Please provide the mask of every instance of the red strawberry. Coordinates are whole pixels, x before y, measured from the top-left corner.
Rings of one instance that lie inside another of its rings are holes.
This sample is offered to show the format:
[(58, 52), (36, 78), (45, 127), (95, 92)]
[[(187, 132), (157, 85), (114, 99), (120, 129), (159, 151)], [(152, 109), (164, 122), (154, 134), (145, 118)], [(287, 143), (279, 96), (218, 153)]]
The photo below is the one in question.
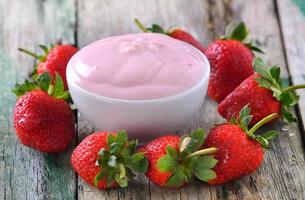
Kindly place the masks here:
[(122, 187), (126, 187), (129, 180), (135, 176), (133, 172), (138, 172), (145, 173), (147, 169), (147, 161), (142, 152), (135, 153), (137, 144), (136, 140), (128, 142), (126, 132), (124, 131), (119, 131), (118, 133), (106, 132), (97, 132), (85, 138), (74, 150), (71, 157), (71, 162), (73, 167), (80, 177), (89, 184), (100, 189), (106, 189), (120, 186)]
[(192, 45), (198, 49), (203, 53), (205, 52), (205, 49), (200, 42), (196, 39), (189, 33), (181, 29), (177, 28), (176, 28), (167, 32), (167, 33), (169, 36), (179, 40), (181, 40), (188, 43)]
[(275, 137), (278, 133), (275, 131), (270, 131), (261, 136), (259, 135), (254, 135), (254, 132), (265, 123), (277, 117), (276, 113), (269, 115), (258, 123), (252, 128), (249, 131), (247, 127), (251, 120), (250, 109), (246, 106), (241, 110), (239, 119), (233, 119), (230, 123), (218, 125), (210, 131), (203, 147), (206, 148), (215, 147), (219, 150), (215, 154), (215, 158), (218, 162), (214, 169), (217, 175), (215, 179), (208, 181), (208, 185), (217, 185), (232, 181), (256, 171), (263, 161), (263, 157), (264, 151), (262, 147), (267, 148), (269, 143), (268, 140)]
[(253, 119), (250, 124), (252, 125), (256, 123), (260, 120), (272, 113), (277, 113), (282, 116), (282, 118), (289, 122), (295, 122), (296, 120), (293, 116), (289, 111), (298, 102), (299, 96), (293, 91), (296, 89), (305, 87), (305, 85), (300, 85), (284, 88), (281, 81), (280, 76), (280, 67), (274, 66), (269, 69), (267, 67), (260, 58), (255, 58), (254, 65), (256, 73), (245, 80), (233, 91), (219, 104), (218, 109), (219, 114), (228, 120), (233, 117), (237, 115), (240, 109), (244, 106), (248, 104), (251, 108), (251, 114), (253, 115)]
[(49, 74), (46, 73), (39, 76), (38, 77), (36, 82), (25, 81), (23, 85), (17, 85), (13, 92), (19, 97), (14, 109), (14, 126), (18, 137), (21, 143), (25, 145), (36, 149), (43, 152), (54, 153), (60, 152), (67, 148), (75, 135), (75, 130), (73, 114), (68, 103), (65, 100), (70, 97), (68, 92), (64, 91), (62, 79), (58, 74), (56, 77), (55, 86), (51, 85), (51, 78)]
[(208, 95), (213, 99), (218, 102), (222, 100), (232, 91), (245, 79), (254, 73), (252, 65), (253, 58), (253, 54), (251, 50), (253, 50), (261, 52), (262, 51), (252, 45), (252, 43), (243, 43), (249, 33), (243, 21), (235, 26), (229, 25), (226, 31), (226, 36), (221, 37), (221, 39), (215, 41), (210, 44), (207, 48), (205, 53), (210, 63), (211, 68), (211, 72), (208, 91)]
[(77, 48), (71, 45), (60, 45), (52, 46), (49, 48), (43, 45), (39, 45), (39, 47), (43, 50), (45, 54), (43, 55), (37, 55), (34, 53), (30, 52), (27, 50), (20, 48), (19, 49), (19, 50), (28, 54), (36, 58), (39, 62), (37, 66), (37, 67), (32, 74), (33, 75), (41, 74), (46, 72), (50, 73), (53, 78), (55, 77), (55, 72), (59, 73), (64, 81), (64, 85), (65, 89), (68, 89), (67, 85), (66, 76), (66, 67), (70, 59), (78, 50)]
[(205, 49), (200, 42), (196, 39), (189, 33), (179, 28), (175, 28), (168, 31), (166, 31), (160, 26), (156, 24), (153, 24), (151, 28), (145, 28), (141, 22), (137, 19), (135, 19), (135, 22), (140, 29), (144, 32), (147, 32), (160, 33), (168, 35), (173, 38), (183, 41), (190, 44), (198, 49), (203, 53), (205, 52)]
[(211, 179), (215, 178), (215, 173), (209, 168), (213, 168), (217, 162), (213, 157), (205, 154), (213, 153), (217, 150), (215, 148), (211, 148), (197, 151), (202, 145), (204, 141), (204, 133), (202, 129), (199, 129), (188, 135), (181, 137), (172, 135), (160, 137), (150, 142), (141, 150), (145, 153), (145, 157), (148, 159), (149, 167), (146, 175), (153, 183), (163, 187), (177, 188), (188, 182), (194, 175), (202, 181), (206, 182)]

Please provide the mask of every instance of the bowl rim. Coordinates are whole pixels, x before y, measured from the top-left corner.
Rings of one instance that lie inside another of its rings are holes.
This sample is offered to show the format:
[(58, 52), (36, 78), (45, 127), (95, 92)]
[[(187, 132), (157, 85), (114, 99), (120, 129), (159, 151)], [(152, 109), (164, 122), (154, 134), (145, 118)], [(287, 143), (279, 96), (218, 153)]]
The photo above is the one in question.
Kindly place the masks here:
[[(188, 94), (193, 92), (199, 88), (207, 81), (207, 84), (209, 84), (210, 68), (210, 64), (205, 54), (195, 47), (190, 44), (183, 41), (180, 41), (186, 44), (190, 47), (196, 50), (203, 59), (206, 64), (207, 65), (201, 65), (206, 67), (207, 68), (198, 82), (189, 88), (181, 92), (168, 96), (158, 98), (148, 99), (121, 99), (104, 96), (96, 94), (85, 89), (79, 86), (74, 82), (72, 81), (68, 81), (70, 80), (67, 76), (67, 82), (69, 90), (70, 91), (71, 90), (71, 86), (78, 89), (80, 91), (85, 94), (93, 97), (96, 99), (109, 102), (116, 103), (141, 103), (139, 104), (148, 103), (157, 103), (171, 101), (175, 99), (178, 99), (184, 96), (187, 96)], [(71, 62), (69, 62), (73, 59), (74, 55), (72, 57), (68, 63), (66, 70), (66, 75), (68, 75), (69, 68), (71, 67)]]

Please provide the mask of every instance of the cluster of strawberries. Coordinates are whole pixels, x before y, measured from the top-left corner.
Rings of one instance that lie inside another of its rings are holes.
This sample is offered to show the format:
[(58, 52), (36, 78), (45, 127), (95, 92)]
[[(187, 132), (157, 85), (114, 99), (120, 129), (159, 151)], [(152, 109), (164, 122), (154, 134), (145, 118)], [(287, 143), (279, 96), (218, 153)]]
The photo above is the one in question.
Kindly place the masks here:
[[(127, 186), (129, 181), (138, 173), (145, 173), (146, 177), (156, 184), (163, 187), (176, 188), (184, 185), (195, 177), (201, 181), (211, 185), (222, 184), (239, 178), (255, 171), (263, 163), (264, 149), (269, 146), (269, 140), (275, 137), (278, 133), (272, 130), (262, 135), (255, 134), (256, 129), (281, 117), (289, 122), (297, 121), (289, 111), (292, 106), (296, 105), (299, 97), (294, 90), (305, 87), (305, 85), (292, 86), (284, 88), (280, 76), (280, 67), (274, 66), (269, 69), (260, 58), (255, 58), (251, 50), (262, 52), (251, 43), (246, 41), (248, 31), (243, 22), (226, 29), (226, 35), (215, 41), (205, 48), (190, 34), (180, 29), (166, 31), (154, 23), (151, 28), (146, 28), (136, 19), (137, 25), (145, 32), (155, 32), (165, 34), (193, 45), (206, 55), (211, 65), (211, 74), (208, 93), (211, 98), (219, 102), (218, 111), (229, 122), (218, 125), (211, 129), (206, 138), (203, 129), (198, 129), (191, 133), (182, 136), (170, 135), (157, 138), (147, 144), (141, 148), (137, 150), (137, 140), (128, 141), (126, 131), (110, 132), (96, 132), (85, 138), (74, 150), (71, 157), (71, 163), (76, 172), (89, 184), (102, 189)], [(17, 84), (13, 91), (17, 95), (18, 99), (14, 109), (14, 126), (19, 140), (25, 145), (46, 153), (57, 153), (66, 149), (73, 139), (75, 132), (74, 116), (69, 104), (71, 102), (66, 81), (66, 67), (69, 60), (78, 50), (75, 46), (58, 44), (49, 48), (40, 44), (45, 55), (38, 55), (23, 49), (19, 49), (35, 57), (39, 62), (32, 75), (32, 80), (27, 80), (21, 85)]]

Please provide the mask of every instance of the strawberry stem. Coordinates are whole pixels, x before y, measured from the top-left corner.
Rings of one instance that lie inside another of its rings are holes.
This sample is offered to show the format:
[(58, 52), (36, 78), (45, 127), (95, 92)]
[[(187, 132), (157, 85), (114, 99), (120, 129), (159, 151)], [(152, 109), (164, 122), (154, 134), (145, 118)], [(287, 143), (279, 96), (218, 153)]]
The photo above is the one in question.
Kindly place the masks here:
[(144, 28), (146, 27), (137, 19), (134, 20), (137, 26), (144, 32), (150, 32), (146, 29), (148, 28)]
[(34, 53), (25, 49), (21, 48), (18, 48), (18, 50), (31, 56), (37, 59), (40, 59), (40, 57)]
[(118, 164), (118, 165), (120, 173), (120, 178), (124, 178), (126, 175), (126, 171), (124, 165), (121, 163)]
[(295, 85), (287, 87), (282, 90), (282, 92), (288, 92), (293, 91), (297, 89), (304, 89), (305, 88), (305, 84), (301, 84), (299, 85)]
[(261, 120), (257, 123), (247, 132), (250, 137), (253, 137), (254, 136), (254, 132), (263, 125), (268, 122), (274, 119), (279, 117), (280, 116), (276, 113), (272, 113), (274, 114), (271, 114)]
[(211, 154), (217, 151), (218, 150), (214, 147), (210, 147), (212, 148), (203, 149), (192, 153), (186, 156), (188, 158), (195, 156), (199, 156), (209, 154)]
[(52, 85), (50, 85), (47, 92), (50, 96), (52, 96), (54, 88), (54, 86)]

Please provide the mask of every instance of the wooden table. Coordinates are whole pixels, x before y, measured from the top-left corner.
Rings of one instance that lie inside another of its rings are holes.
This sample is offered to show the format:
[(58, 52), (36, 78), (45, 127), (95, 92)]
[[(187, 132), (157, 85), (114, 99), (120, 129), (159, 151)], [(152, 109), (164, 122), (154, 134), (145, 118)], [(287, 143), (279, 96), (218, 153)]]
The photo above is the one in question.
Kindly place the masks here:
[[(13, 127), (12, 114), (12, 109), (16, 99), (11, 90), (15, 82), (23, 80), (34, 65), (34, 60), (18, 52), (16, 47), (24, 47), (37, 50), (37, 44), (54, 42), (58, 38), (62, 38), (64, 43), (71, 43), (81, 47), (100, 38), (139, 31), (133, 22), (133, 18), (138, 18), (148, 25), (155, 21), (167, 28), (173, 25), (178, 25), (194, 34), (205, 46), (217, 36), (223, 34), (225, 25), (233, 20), (244, 20), (251, 30), (251, 38), (268, 53), (261, 56), (270, 64), (280, 64), (285, 80), (294, 84), (304, 83), (305, 57), (305, 2), (301, 0), (227, 0), (223, 1), (213, 0), (94, 0), (87, 1), (75, 0), (0, 0), (0, 200), (47, 199), (79, 199), (83, 200), (104, 199), (251, 199), (294, 199), (298, 200), (305, 199), (305, 168), (303, 140), (305, 136), (303, 122), (305, 118), (305, 91), (297, 91), (301, 96), (301, 100), (295, 111), (298, 118), (298, 123), (290, 125), (280, 122), (270, 127), (280, 131), (281, 135), (272, 144), (272, 149), (266, 152), (264, 162), (258, 171), (237, 181), (222, 186), (212, 187), (195, 181), (187, 186), (177, 190), (162, 189), (153, 185), (144, 176), (140, 176), (125, 189), (112, 190), (105, 192), (90, 187), (79, 178), (72, 169), (69, 161), (72, 150), (85, 136), (93, 132), (92, 128), (79, 114), (77, 128), (77, 137), (69, 150), (57, 155), (47, 155), (21, 145), (16, 138)], [(225, 121), (216, 113), (216, 103), (207, 99), (199, 112), (180, 133), (185, 133), (198, 127), (202, 127), (207, 130), (217, 123)]]

